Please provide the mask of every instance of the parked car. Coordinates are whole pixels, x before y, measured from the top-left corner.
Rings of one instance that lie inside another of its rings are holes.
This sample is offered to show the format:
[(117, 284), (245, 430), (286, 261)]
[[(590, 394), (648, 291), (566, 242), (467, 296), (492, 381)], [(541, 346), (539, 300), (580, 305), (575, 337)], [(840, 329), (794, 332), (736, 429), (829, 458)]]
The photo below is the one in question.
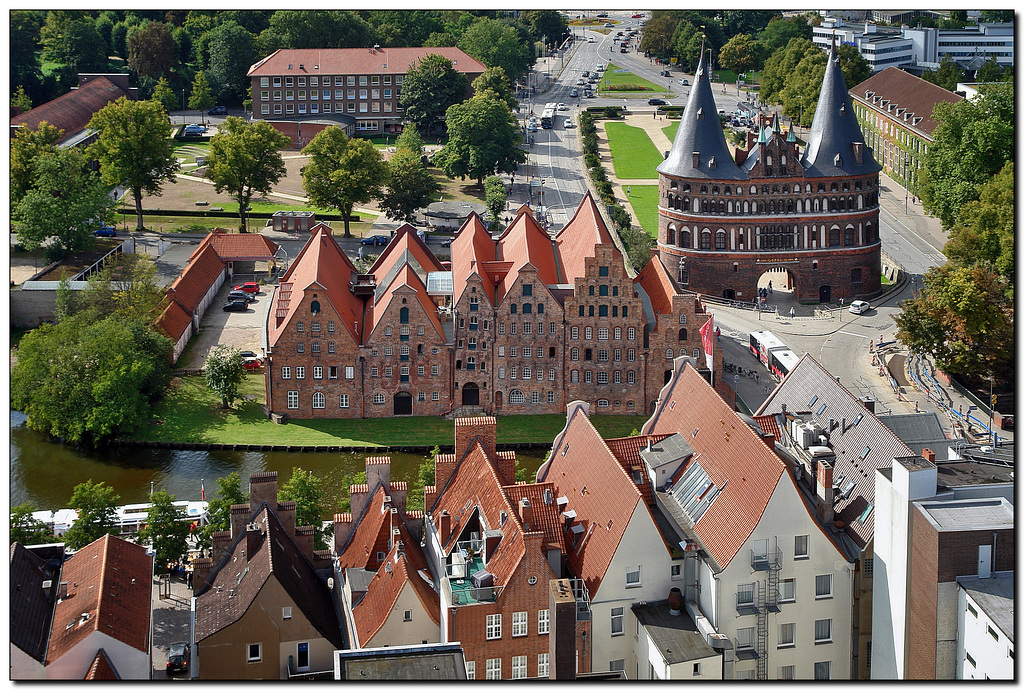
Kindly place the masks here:
[(570, 96), (575, 98), (579, 97), (579, 93), (578, 89), (573, 88), (570, 92)]
[(588, 70), (584, 70), (582, 73), (582, 76), (585, 77), (589, 77), (590, 75), (590, 74)]
[(243, 358), (243, 368), (248, 371), (257, 371), (263, 368), (263, 361), (259, 358)]
[(855, 300), (850, 304), (849, 311), (854, 314), (862, 314), (866, 312), (870, 309), (870, 305), (868, 302), (861, 300)]
[(213, 115), (222, 115), (227, 114), (227, 107), (222, 105), (216, 105), (208, 110), (208, 114)]
[(667, 70), (662, 70), (660, 74), (662, 75), (660, 76), (668, 77), (670, 76), (670, 72)]
[(233, 290), (229, 292), (227, 299), (231, 300), (235, 299), (244, 300), (248, 302), (253, 302), (257, 300), (255, 294), (250, 293), (239, 290)]
[(688, 79), (680, 79), (679, 78), (678, 83), (683, 86), (688, 86), (690, 85)]
[(580, 86), (585, 84), (585, 80), (581, 77), (577, 79), (576, 85)]
[(636, 19), (642, 18), (643, 16), (643, 14), (638, 13), (636, 14), (631, 15), (631, 18)]
[(202, 136), (205, 132), (205, 126), (194, 124), (190, 124), (185, 127), (183, 134), (186, 136)]
[(170, 645), (166, 667), (167, 673), (187, 671), (189, 666), (190, 646), (187, 642), (178, 642)]
[(260, 291), (260, 287), (258, 283), (254, 282), (247, 282), (234, 286), (233, 290), (238, 291), (249, 293), (257, 293)]
[(389, 241), (389, 238), (383, 235), (376, 235), (362, 238), (360, 242), (361, 245), (372, 245), (374, 246), (387, 245)]
[(223, 311), (247, 311), (249, 307), (249, 304), (247, 300), (233, 299), (235, 300), (229, 300), (223, 307)]
[(592, 91), (588, 90), (585, 94), (586, 99), (587, 98), (597, 98), (596, 94)]
[(452, 238), (447, 238), (441, 242), (441, 247), (445, 248), (449, 248), (451, 246), (452, 242)]
[(570, 118), (566, 118), (564, 121), (564, 128), (570, 129), (575, 127), (574, 123), (573, 122)]
[(665, 105), (668, 103), (664, 100), (659, 98), (652, 98), (648, 100), (648, 105), (656, 105), (658, 106)]
[(97, 237), (117, 237), (116, 229), (112, 226), (102, 226), (93, 233)]

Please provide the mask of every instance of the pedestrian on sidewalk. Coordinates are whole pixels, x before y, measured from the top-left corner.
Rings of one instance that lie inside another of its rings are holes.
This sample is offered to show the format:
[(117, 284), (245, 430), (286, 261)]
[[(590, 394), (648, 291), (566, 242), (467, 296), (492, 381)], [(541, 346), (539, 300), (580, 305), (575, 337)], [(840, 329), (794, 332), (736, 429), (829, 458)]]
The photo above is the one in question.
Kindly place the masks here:
[(791, 306), (790, 313), (790, 318), (795, 318), (795, 308)]
[(772, 281), (769, 281), (768, 286), (768, 292), (771, 293), (772, 293), (773, 290), (772, 285)]
[(626, 189), (627, 193), (627, 196), (629, 196), (631, 191), (631, 188), (628, 184)]

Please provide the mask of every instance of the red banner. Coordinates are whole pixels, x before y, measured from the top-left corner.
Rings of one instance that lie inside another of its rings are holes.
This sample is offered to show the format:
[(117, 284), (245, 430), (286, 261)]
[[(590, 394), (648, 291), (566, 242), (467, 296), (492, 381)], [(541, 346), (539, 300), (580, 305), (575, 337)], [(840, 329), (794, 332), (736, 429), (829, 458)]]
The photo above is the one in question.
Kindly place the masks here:
[(712, 314), (707, 321), (700, 329), (700, 333), (702, 340), (702, 344), (706, 360), (706, 364), (709, 369), (713, 369), (712, 363), (713, 357), (714, 331), (714, 318)]

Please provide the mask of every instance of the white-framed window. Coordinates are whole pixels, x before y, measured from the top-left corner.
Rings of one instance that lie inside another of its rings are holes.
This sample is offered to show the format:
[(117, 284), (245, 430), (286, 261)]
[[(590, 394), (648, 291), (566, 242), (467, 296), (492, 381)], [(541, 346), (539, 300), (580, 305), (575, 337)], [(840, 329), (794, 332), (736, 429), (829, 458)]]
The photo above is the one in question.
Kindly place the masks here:
[(502, 618), (501, 614), (488, 614), (486, 617), (486, 639), (500, 639), (502, 635)]
[(598, 351), (598, 362), (605, 362), (609, 361), (609, 351), (604, 349)]
[(339, 407), (346, 410), (349, 406), (349, 398), (348, 394), (341, 394), (339, 401)]
[(575, 326), (573, 326), (570, 331), (571, 335), (571, 339), (578, 339), (579, 337), (579, 328)]
[(631, 327), (627, 329), (627, 340), (634, 340), (635, 338), (635, 328)]
[(345, 366), (345, 379), (354, 379), (354, 366)]
[(783, 623), (778, 625), (778, 638), (777, 645), (779, 648), (795, 646), (795, 623)]
[(527, 656), (525, 655), (512, 656), (512, 679), (523, 679), (527, 678)]
[(270, 110), (270, 105), (265, 103), (261, 105), (261, 114), (269, 114)]
[(436, 377), (439, 373), (439, 366), (440, 365), (435, 364), (431, 365), (431, 375)]
[(372, 89), (371, 92), (371, 99), (374, 100), (379, 100), (380, 98), (380, 89)]
[(314, 341), (311, 345), (311, 352), (314, 354), (319, 354), (321, 351), (321, 345), (319, 341)]
[(831, 680), (831, 661), (814, 662), (814, 680)]
[(538, 654), (538, 671), (537, 673), (538, 677), (547, 677), (549, 674), (549, 653)]
[(260, 80), (260, 86), (265, 88), (270, 86), (269, 85), (269, 77), (261, 77)]
[(304, 342), (300, 342), (296, 344), (296, 349), (297, 353), (301, 354), (304, 353)]
[(486, 659), (486, 672), (485, 676), (486, 680), (501, 680), (501, 658)]
[(593, 331), (592, 327), (585, 327), (584, 332), (584, 339), (587, 340), (591, 340), (593, 335)]
[(604, 327), (598, 329), (598, 340), (603, 340), (605, 341), (609, 339), (609, 329)]
[(261, 643), (251, 643), (247, 645), (247, 662), (260, 662), (262, 657), (261, 652)]
[[(509, 394), (509, 404), (525, 404), (525, 394), (521, 390), (515, 389), (517, 390), (512, 390)], [(514, 367), (513, 370), (514, 373)]]
[(815, 599), (830, 598), (833, 596), (832, 587), (832, 574), (815, 575)]
[(780, 602), (793, 602), (796, 598), (796, 589), (795, 578), (786, 578), (779, 581), (778, 598)]
[(636, 375), (635, 371), (629, 370), (631, 371), (627, 371), (627, 383), (633, 385), (631, 384), (635, 384), (635, 379)]
[(809, 558), (808, 547), (808, 535), (795, 535), (794, 550), (794, 559), (802, 559)]
[(385, 394), (381, 392), (378, 392), (373, 394), (373, 404), (385, 404)]
[(393, 367), (389, 365), (384, 367), (384, 373), (385, 377), (389, 377), (389, 378), (393, 376)]
[(335, 352), (335, 342), (333, 341), (328, 341), (328, 353), (330, 354), (334, 354)]
[(274, 103), (274, 114), (282, 114), (282, 106), (279, 104)]
[(609, 660), (609, 671), (625, 671), (625, 659), (619, 659), (617, 660)]
[(440, 399), (440, 395), (438, 391), (433, 391), (431, 394), (431, 400), (433, 401), (437, 401)]
[[(681, 564), (674, 564), (670, 566), (670, 576), (672, 580), (677, 580), (681, 579)], [(633, 478), (636, 479), (636, 477)]]
[(299, 405), (299, 391), (295, 390), (287, 391), (287, 409), (298, 409)]
[(379, 376), (379, 368), (376, 366), (372, 366), (371, 369), (371, 378), (375, 378)]
[(755, 590), (755, 583), (743, 583), (737, 585), (737, 605), (738, 607), (754, 605)]
[(291, 379), (291, 366), (281, 366), (281, 379)]
[(627, 349), (627, 361), (630, 362), (634, 362), (636, 359), (636, 353), (635, 349)]
[(590, 370), (584, 370), (584, 383), (592, 383), (593, 377), (593, 372)]
[(323, 366), (313, 366), (313, 379), (322, 379), (323, 375)]
[(534, 404), (539, 404), (540, 400), (540, 393), (537, 391), (532, 391), (531, 394), (531, 403)]
[(613, 607), (611, 610), (611, 635), (615, 636), (624, 634), (624, 607)]
[(626, 587), (636, 587), (641, 585), (641, 568), (640, 564), (635, 566), (626, 566), (625, 581)]
[(417, 394), (417, 398), (418, 402), (425, 402), (426, 400), (426, 392), (424, 391), (419, 391)]
[(538, 634), (548, 634), (549, 630), (549, 609), (539, 609), (537, 617), (537, 630)]
[(607, 384), (609, 380), (608, 376), (608, 372), (602, 371), (597, 372), (597, 384)]
[(752, 627), (737, 629), (736, 646), (737, 650), (752, 649), (754, 645), (754, 636), (755, 628)]
[[(597, 402), (597, 408), (608, 408), (610, 405), (609, 400), (605, 399), (599, 399)], [(600, 373), (599, 375), (599, 384), (600, 382)]]
[(425, 376), (425, 366), (421, 365), (417, 365), (417, 376), (421, 376), (419, 377)]
[(296, 379), (305, 379), (305, 366), (297, 366), (295, 369), (296, 375)]
[(312, 405), (313, 409), (325, 409), (326, 400), (325, 395), (321, 392), (315, 392), (312, 397)]
[(467, 679), (475, 679), (475, 661), (466, 661), (465, 663), (466, 665)]
[(282, 619), (288, 620), (292, 618), (292, 606), (283, 606), (282, 609)]
[(788, 665), (784, 666), (780, 666), (778, 669), (778, 680), (795, 680), (796, 676), (795, 671), (795, 665)]
[(614, 328), (613, 334), (614, 340), (621, 340), (621, 327), (618, 327)]
[(816, 644), (831, 642), (831, 619), (817, 619), (815, 622), (815, 635), (814, 639)]

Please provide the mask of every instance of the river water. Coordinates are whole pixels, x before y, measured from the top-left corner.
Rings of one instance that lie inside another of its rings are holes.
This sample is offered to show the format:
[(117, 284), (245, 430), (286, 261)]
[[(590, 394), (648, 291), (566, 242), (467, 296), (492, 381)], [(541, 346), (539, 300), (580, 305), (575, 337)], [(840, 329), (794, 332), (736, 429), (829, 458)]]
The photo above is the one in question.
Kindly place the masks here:
[[(96, 449), (67, 445), (52, 441), (46, 436), (26, 427), (24, 413), (12, 411), (10, 424), (11, 436), (11, 475), (10, 498), (12, 507), (28, 501), (36, 510), (54, 510), (66, 507), (76, 485), (90, 479), (113, 487), (121, 504), (147, 501), (151, 490), (166, 490), (180, 500), (200, 500), (200, 486), (205, 482), (208, 499), (213, 497), (217, 489), (216, 479), (235, 471), (239, 472), (244, 492), (250, 472), (277, 471), (279, 486), (288, 481), (295, 466), (323, 478), (329, 505), (333, 508), (347, 486), (344, 478), (364, 469), (367, 453), (233, 451), (227, 450), (176, 450), (152, 448), (107, 447)], [(391, 452), (392, 481), (405, 481), (412, 486), (425, 455)], [(539, 449), (526, 453), (517, 450), (519, 461), (534, 474), (547, 450)]]

